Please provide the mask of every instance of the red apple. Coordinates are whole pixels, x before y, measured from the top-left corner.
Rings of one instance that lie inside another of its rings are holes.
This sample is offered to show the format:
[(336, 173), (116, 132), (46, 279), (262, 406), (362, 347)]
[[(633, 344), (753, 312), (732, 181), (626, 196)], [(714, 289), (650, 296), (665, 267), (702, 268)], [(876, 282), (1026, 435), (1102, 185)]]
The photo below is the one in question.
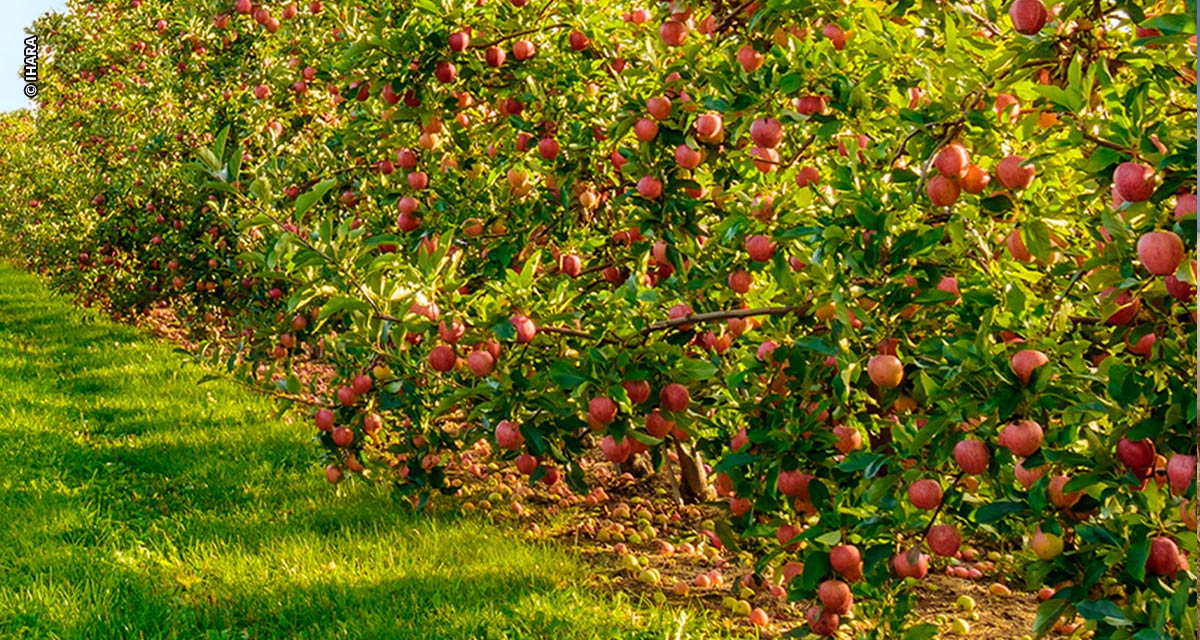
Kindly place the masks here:
[(966, 474), (977, 475), (986, 472), (990, 457), (988, 448), (985, 442), (975, 439), (966, 439), (956, 444), (953, 454), (956, 463)]
[(689, 29), (687, 23), (675, 20), (667, 20), (662, 23), (659, 32), (663, 43), (671, 47), (681, 46), (685, 42)]
[(1030, 456), (1040, 448), (1043, 438), (1043, 431), (1041, 425), (1034, 421), (1028, 420), (1020, 420), (1004, 427), (999, 434), (999, 444), (1009, 449), (1016, 456)]
[(495, 362), (493, 356), (488, 352), (484, 350), (475, 351), (468, 355), (467, 362), (469, 368), (473, 374), (479, 377), (487, 377), (491, 372)]
[(873, 383), (882, 388), (894, 388), (899, 386), (902, 381), (904, 373), (902, 362), (894, 355), (883, 354), (872, 356), (868, 362), (867, 373)]
[(1158, 231), (1142, 234), (1137, 243), (1137, 254), (1143, 265), (1151, 274), (1165, 276), (1174, 274), (1184, 259), (1185, 249), (1182, 240), (1175, 233), (1168, 231)]
[(745, 239), (745, 248), (751, 260), (758, 262), (766, 262), (770, 260), (774, 254), (775, 250), (775, 245), (768, 236), (762, 235), (752, 235)]
[(640, 178), (637, 184), (636, 189), (639, 195), (649, 200), (657, 199), (662, 193), (663, 187), (661, 181), (652, 176), (648, 175)]
[(849, 585), (840, 580), (826, 580), (819, 586), (818, 597), (826, 610), (841, 615), (849, 613), (852, 607), (853, 599)]
[(618, 411), (618, 406), (613, 400), (607, 397), (597, 397), (592, 399), (589, 403), (588, 415), (591, 420), (598, 424), (605, 425), (612, 423), (615, 419)]
[(941, 524), (930, 527), (927, 535), (926, 540), (930, 548), (935, 554), (945, 557), (953, 557), (958, 551), (962, 541), (961, 535), (955, 526), (946, 524)]
[(1167, 576), (1174, 576), (1179, 569), (1178, 559), (1180, 554), (1177, 544), (1171, 538), (1164, 536), (1158, 536), (1151, 539), (1150, 552), (1146, 564), (1147, 572), (1154, 575)]
[(783, 136), (782, 124), (779, 120), (772, 118), (760, 118), (753, 121), (750, 128), (750, 133), (752, 141), (760, 147), (767, 148), (776, 148), (780, 143)]
[(937, 206), (951, 206), (956, 202), (960, 195), (960, 187), (957, 180), (941, 175), (936, 175), (929, 180), (926, 188), (927, 194), (933, 204)]
[(960, 185), (963, 191), (972, 194), (978, 194), (983, 192), (990, 183), (991, 177), (988, 173), (981, 168), (971, 163), (967, 168), (964, 175), (960, 181)]
[(737, 56), (738, 61), (747, 73), (753, 72), (760, 68), (764, 62), (764, 55), (755, 50), (753, 46), (746, 44), (741, 47), (738, 51)]
[(1148, 166), (1132, 162), (1125, 162), (1118, 165), (1113, 175), (1113, 182), (1118, 194), (1126, 201), (1137, 202), (1148, 200), (1152, 195), (1155, 189), (1153, 168)]
[(1015, 30), (1019, 33), (1026, 35), (1035, 35), (1047, 24), (1048, 12), (1041, 0), (1014, 0), (1008, 11)]
[(430, 365), (435, 371), (446, 372), (453, 370), (457, 359), (456, 355), (452, 347), (445, 345), (439, 345), (432, 349), (427, 358)]
[(517, 41), (513, 44), (512, 51), (515, 58), (521, 61), (531, 58), (536, 54), (536, 46), (529, 40), (522, 39)]
[(1023, 384), (1028, 384), (1033, 375), (1034, 369), (1048, 363), (1048, 358), (1042, 351), (1027, 349), (1019, 351), (1011, 357), (1010, 364), (1013, 371)]
[(671, 102), (668, 98), (661, 96), (655, 96), (648, 99), (646, 105), (647, 112), (655, 119), (661, 121), (666, 120), (670, 115), (672, 108)]
[(908, 495), (911, 503), (918, 508), (926, 510), (932, 510), (937, 508), (941, 503), (943, 492), (941, 486), (936, 480), (930, 479), (923, 479), (913, 482), (908, 489)]
[(532, 341), (537, 332), (536, 326), (532, 320), (524, 315), (518, 314), (513, 316), (509, 319), (516, 331), (517, 342), (521, 344), (526, 344)]
[(1193, 485), (1196, 473), (1196, 456), (1181, 454), (1173, 454), (1167, 462), (1166, 471), (1171, 492), (1177, 495), (1185, 494), (1189, 487)]
[(965, 177), (970, 166), (969, 155), (965, 147), (957, 143), (952, 143), (945, 146), (935, 157), (934, 165), (941, 174), (949, 178), (960, 178)]
[[(996, 175), (1002, 185), (1007, 189), (1018, 190), (1028, 188), (1032, 182), (1035, 175), (1035, 169), (1032, 165), (1027, 167), (1021, 166), (1027, 159), (1017, 155), (1009, 155), (1000, 161), (996, 168)], [(1030, 0), (1036, 2), (1039, 0)]]
[(524, 439), (518, 427), (514, 424), (506, 420), (500, 422), (496, 425), (494, 433), (496, 442), (499, 447), (506, 450), (515, 450), (521, 448), (524, 444)]

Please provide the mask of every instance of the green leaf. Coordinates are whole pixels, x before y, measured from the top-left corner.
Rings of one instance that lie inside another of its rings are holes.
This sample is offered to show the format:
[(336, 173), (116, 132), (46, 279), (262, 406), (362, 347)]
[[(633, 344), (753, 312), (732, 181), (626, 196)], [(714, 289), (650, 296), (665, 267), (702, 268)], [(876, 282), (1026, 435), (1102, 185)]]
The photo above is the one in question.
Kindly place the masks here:
[(812, 591), (826, 576), (830, 572), (829, 556), (828, 552), (813, 549), (804, 557), (804, 568), (800, 578), (801, 588), (805, 591)]
[(568, 390), (573, 389), (587, 380), (572, 362), (565, 360), (557, 360), (550, 367), (550, 375), (552, 380), (562, 388)]
[(1040, 220), (1034, 219), (1026, 223), (1021, 230), (1022, 239), (1029, 253), (1039, 260), (1048, 261), (1050, 256), (1051, 249), (1050, 230), (1048, 226)]
[(738, 545), (736, 537), (727, 519), (721, 519), (714, 523), (715, 533), (725, 547), (735, 553), (740, 552), (740, 546)]
[(688, 381), (698, 381), (711, 379), (717, 374), (717, 368), (711, 361), (689, 358), (682, 361), (678, 369), (681, 376)]
[(936, 624), (930, 623), (922, 623), (909, 628), (905, 633), (904, 640), (930, 640), (938, 634), (939, 628)]
[(797, 91), (803, 87), (806, 81), (804, 75), (799, 73), (789, 73), (780, 77), (777, 83), (777, 87), (780, 92), (784, 94), (789, 94)]
[(1133, 624), (1118, 606), (1110, 600), (1076, 602), (1075, 606), (1079, 615), (1086, 620), (1102, 620), (1107, 624), (1113, 626), (1129, 626)]
[(272, 201), (271, 190), (269, 180), (265, 177), (260, 176), (253, 181), (249, 188), (251, 194), (261, 203), (269, 203)]
[(980, 524), (989, 524), (998, 521), (1007, 516), (1022, 512), (1026, 507), (1022, 502), (1003, 501), (983, 505), (975, 511), (975, 521)]
[(713, 469), (713, 473), (721, 473), (735, 468), (741, 466), (745, 466), (757, 461), (761, 458), (756, 455), (748, 453), (733, 453), (724, 457)]
[(311, 189), (297, 197), (295, 206), (295, 210), (297, 217), (302, 216), (326, 194), (330, 190), (335, 186), (336, 182), (332, 179), (327, 179), (320, 182)]
[(1067, 600), (1061, 599), (1053, 598), (1042, 603), (1038, 608), (1036, 612), (1033, 628), (1034, 633), (1040, 637), (1050, 630), (1054, 625), (1067, 611), (1071, 604)]
[(1137, 26), (1149, 29), (1157, 29), (1165, 35), (1172, 35), (1180, 33), (1192, 33), (1195, 31), (1194, 24), (1195, 16), (1186, 14), (1164, 14), (1148, 19)]
[(1135, 542), (1131, 543), (1128, 549), (1126, 560), (1127, 564), (1126, 567), (1129, 574), (1137, 581), (1145, 581), (1146, 563), (1149, 557), (1150, 549), (1150, 542), (1149, 538), (1143, 537)]

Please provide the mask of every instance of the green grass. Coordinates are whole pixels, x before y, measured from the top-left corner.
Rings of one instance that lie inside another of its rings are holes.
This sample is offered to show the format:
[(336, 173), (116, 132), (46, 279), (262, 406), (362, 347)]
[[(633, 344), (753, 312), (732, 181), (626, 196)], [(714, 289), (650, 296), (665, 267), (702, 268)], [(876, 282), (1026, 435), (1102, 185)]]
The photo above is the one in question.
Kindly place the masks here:
[[(5, 470), (0, 497), (0, 638), (674, 638), (679, 611), (648, 608), (598, 590), (578, 561), (561, 549), (527, 542), (514, 532), (453, 515), (417, 516), (396, 505), (379, 488), (342, 485), (341, 495), (323, 481), (308, 428), (271, 419), (270, 402), (224, 383), (196, 384), (202, 372), (184, 364), (170, 348), (129, 328), (91, 319), (48, 291), (33, 277), (0, 263), (0, 452)], [(685, 632), (714, 638), (712, 625), (692, 612)]]

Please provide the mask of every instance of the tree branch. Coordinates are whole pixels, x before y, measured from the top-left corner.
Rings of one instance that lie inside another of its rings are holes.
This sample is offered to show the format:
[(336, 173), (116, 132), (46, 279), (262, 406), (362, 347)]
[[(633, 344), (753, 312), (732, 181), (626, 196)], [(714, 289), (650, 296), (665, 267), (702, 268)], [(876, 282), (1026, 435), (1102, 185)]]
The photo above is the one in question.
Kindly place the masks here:
[(655, 331), (672, 328), (686, 324), (734, 318), (741, 318), (765, 315), (784, 315), (795, 312), (805, 313), (811, 304), (806, 303), (800, 305), (746, 309), (740, 309), (693, 314), (682, 317), (664, 321), (656, 322), (643, 329), (642, 333), (647, 334)]

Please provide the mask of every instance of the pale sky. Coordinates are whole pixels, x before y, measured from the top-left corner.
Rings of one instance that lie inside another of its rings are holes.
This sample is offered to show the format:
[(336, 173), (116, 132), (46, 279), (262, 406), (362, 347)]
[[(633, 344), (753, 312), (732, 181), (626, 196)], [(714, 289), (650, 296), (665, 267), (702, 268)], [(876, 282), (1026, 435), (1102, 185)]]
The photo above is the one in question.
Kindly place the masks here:
[(25, 29), (40, 15), (52, 10), (66, 12), (66, 0), (5, 0), (0, 6), (0, 112), (14, 110), (32, 106), (25, 94), (25, 82), (21, 77), (23, 66)]

